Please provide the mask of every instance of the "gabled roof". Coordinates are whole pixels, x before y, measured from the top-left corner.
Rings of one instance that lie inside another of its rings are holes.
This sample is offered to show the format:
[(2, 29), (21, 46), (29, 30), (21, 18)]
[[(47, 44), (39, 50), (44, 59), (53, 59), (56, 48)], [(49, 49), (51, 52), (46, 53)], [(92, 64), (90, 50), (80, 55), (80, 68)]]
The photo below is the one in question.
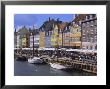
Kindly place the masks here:
[(88, 15), (86, 14), (79, 14), (73, 21), (73, 22), (77, 22), (76, 23), (80, 21), (84, 20), (84, 18)]
[(30, 34), (29, 33), (29, 31), (28, 30), (25, 26), (20, 29), (19, 30), (17, 33), (20, 35)]

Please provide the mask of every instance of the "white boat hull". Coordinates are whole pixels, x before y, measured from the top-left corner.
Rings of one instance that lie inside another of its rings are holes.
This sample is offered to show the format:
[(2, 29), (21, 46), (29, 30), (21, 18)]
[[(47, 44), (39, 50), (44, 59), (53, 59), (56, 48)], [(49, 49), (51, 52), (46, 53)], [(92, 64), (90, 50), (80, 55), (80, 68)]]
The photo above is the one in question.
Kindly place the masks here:
[(44, 62), (39, 58), (35, 57), (34, 58), (30, 59), (32, 58), (28, 59), (28, 62), (32, 64), (37, 63), (39, 64)]
[(50, 65), (51, 67), (56, 69), (60, 69), (65, 70), (63, 69), (68, 69), (70, 68), (63, 65), (61, 65), (57, 63), (50, 63)]

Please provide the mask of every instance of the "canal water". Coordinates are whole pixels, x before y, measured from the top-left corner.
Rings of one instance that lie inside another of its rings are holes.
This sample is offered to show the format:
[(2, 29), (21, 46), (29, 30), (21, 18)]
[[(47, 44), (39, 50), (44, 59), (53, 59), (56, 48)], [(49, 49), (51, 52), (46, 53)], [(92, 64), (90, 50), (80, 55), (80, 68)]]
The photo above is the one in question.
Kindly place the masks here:
[(17, 76), (94, 76), (94, 74), (80, 71), (76, 70), (70, 70), (66, 71), (62, 70), (54, 69), (52, 67), (51, 68), (49, 64), (29, 64), (26, 60), (25, 62), (21, 61), (14, 61), (14, 75)]

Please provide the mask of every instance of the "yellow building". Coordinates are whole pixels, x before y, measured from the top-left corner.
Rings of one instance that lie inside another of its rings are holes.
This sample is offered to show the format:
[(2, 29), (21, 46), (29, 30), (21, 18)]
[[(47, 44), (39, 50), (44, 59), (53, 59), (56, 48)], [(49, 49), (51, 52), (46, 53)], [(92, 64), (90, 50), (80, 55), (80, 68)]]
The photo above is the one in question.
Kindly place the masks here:
[(70, 30), (70, 46), (74, 46), (74, 48), (80, 48), (81, 46), (81, 27), (76, 24), (73, 24), (73, 25)]
[(45, 32), (40, 32), (39, 35), (40, 33), (39, 45), (40, 48), (44, 48), (45, 46)]
[(62, 32), (66, 26), (68, 24), (65, 22), (63, 23), (58, 24), (53, 27), (54, 28), (51, 36), (51, 43), (52, 47), (62, 47), (64, 45), (62, 43), (64, 38), (62, 38), (63, 36), (63, 32)]
[(67, 22), (63, 22), (63, 23), (58, 24), (59, 30), (58, 43), (58, 44), (61, 48), (63, 46), (62, 41), (63, 43), (63, 39), (62, 36), (63, 38), (63, 33), (64, 29), (67, 25), (68, 23)]
[(52, 33), (51, 38), (51, 43), (52, 47), (57, 47), (58, 45), (58, 36), (59, 38), (58, 31), (58, 26), (56, 24), (55, 26)]
[(22, 48), (24, 48), (28, 47), (28, 45), (27, 41), (28, 41), (26, 37), (22, 37), (21, 41), (22, 43)]
[(29, 38), (30, 34), (27, 28), (25, 26), (20, 29), (18, 31), (16, 35), (17, 36), (16, 41), (17, 45), (16, 43), (17, 47), (18, 48), (28, 48), (29, 46), (29, 40), (30, 42)]
[(69, 26), (69, 29), (71, 30), (69, 30), (64, 33), (63, 40), (63, 46), (67, 48), (69, 47), (74, 48), (80, 48), (81, 46), (81, 27), (76, 24), (71, 25), (73, 26)]

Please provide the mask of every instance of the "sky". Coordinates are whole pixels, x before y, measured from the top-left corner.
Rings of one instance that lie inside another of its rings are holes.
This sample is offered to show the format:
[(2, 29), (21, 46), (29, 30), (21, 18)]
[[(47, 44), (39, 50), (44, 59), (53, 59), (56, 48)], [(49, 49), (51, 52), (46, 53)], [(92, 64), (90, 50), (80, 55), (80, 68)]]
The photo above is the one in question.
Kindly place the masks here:
[(50, 19), (55, 19), (55, 21), (58, 17), (60, 19), (58, 20), (65, 22), (69, 22), (73, 20), (74, 18), (74, 14), (15, 14), (14, 17), (14, 28), (18, 29), (23, 26), (32, 27), (33, 25), (37, 28), (39, 28), (43, 23), (44, 22), (48, 20), (50, 16)]

